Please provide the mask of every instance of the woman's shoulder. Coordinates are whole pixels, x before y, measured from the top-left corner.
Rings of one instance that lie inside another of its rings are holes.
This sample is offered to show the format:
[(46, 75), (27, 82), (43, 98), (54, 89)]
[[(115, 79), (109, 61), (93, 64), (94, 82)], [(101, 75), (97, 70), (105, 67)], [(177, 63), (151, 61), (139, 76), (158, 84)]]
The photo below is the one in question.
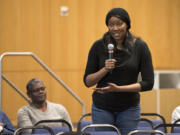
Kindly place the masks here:
[(103, 39), (99, 39), (97, 40), (92, 44), (95, 46), (99, 46), (103, 45)]
[(143, 40), (139, 38), (136, 38), (135, 43), (135, 48), (139, 50), (141, 50), (148, 49), (149, 50), (148, 46), (146, 42)]
[(102, 50), (103, 42), (103, 40), (101, 39), (97, 40), (96, 40), (91, 47), (90, 51), (91, 49), (91, 51), (95, 51), (95, 52), (99, 50)]
[(136, 38), (135, 40), (135, 44), (138, 46), (147, 46), (146, 42), (140, 38)]
[(97, 45), (103, 44), (103, 39), (102, 38), (97, 40), (93, 43)]

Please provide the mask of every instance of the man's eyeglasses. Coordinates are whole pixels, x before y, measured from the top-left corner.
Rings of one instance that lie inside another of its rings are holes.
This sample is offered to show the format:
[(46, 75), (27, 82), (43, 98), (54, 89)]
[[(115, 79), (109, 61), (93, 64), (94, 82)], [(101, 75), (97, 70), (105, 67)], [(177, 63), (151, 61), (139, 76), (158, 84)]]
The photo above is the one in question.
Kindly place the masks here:
[(39, 88), (33, 89), (32, 92), (35, 93), (40, 92), (40, 90), (43, 91), (45, 91), (46, 87), (41, 87)]

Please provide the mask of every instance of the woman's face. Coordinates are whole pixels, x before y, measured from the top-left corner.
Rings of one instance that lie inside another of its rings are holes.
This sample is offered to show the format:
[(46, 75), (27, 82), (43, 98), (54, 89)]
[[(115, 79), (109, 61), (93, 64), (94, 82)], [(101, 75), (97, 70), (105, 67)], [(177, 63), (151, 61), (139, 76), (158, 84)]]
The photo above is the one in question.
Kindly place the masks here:
[(108, 24), (108, 28), (111, 35), (117, 42), (120, 41), (122, 41), (124, 38), (126, 34), (127, 30), (127, 24), (119, 18), (114, 16), (113, 16), (109, 19)]

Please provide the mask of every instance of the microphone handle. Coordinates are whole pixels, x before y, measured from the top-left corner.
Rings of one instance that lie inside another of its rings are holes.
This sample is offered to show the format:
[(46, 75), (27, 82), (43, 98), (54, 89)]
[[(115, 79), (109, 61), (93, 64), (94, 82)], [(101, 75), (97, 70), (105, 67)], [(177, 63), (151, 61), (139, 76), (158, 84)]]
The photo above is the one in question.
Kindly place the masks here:
[[(113, 59), (113, 53), (111, 52), (109, 52), (109, 59)], [(112, 69), (108, 72), (111, 74), (112, 74)]]
[(109, 59), (113, 59), (113, 53), (111, 52), (109, 52)]

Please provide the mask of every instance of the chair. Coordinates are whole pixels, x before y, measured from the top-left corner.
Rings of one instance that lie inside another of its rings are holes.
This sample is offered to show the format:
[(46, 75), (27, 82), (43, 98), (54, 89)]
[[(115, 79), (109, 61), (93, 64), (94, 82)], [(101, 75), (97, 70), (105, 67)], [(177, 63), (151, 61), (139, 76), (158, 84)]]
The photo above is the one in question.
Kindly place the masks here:
[(86, 133), (82, 132), (84, 133), (80, 132), (67, 132), (63, 133), (59, 133), (55, 135), (92, 135), (88, 133)]
[[(92, 121), (93, 120), (85, 120), (85, 117), (91, 117), (91, 113), (87, 113), (87, 114), (82, 115), (79, 120), (77, 124), (77, 131), (81, 131), (82, 128), (88, 125), (93, 124)], [(87, 129), (92, 131), (94, 130), (92, 129)]]
[[(37, 129), (42, 129), (47, 131), (47, 133), (45, 134), (50, 135), (55, 135), (55, 134), (51, 128), (47, 126), (41, 125), (37, 126), (30, 126), (16, 129), (13, 135), (21, 135), (22, 133), (25, 134), (29, 135), (28, 134), (23, 132), (26, 132), (24, 131), (30, 129), (34, 130)], [(29, 134), (30, 135), (34, 134), (32, 133), (33, 134)], [(45, 135), (44, 133), (43, 135)]]
[[(86, 132), (91, 134), (92, 135), (121, 135), (121, 134), (118, 128), (113, 125), (109, 124), (92, 124), (88, 125), (82, 128), (81, 131), (82, 133), (86, 131)], [(89, 128), (94, 128), (92, 129), (96, 128), (100, 128), (103, 127), (112, 128), (112, 130), (110, 131), (105, 131), (101, 130), (103, 131), (98, 130), (100, 131), (94, 131), (96, 130), (92, 131), (86, 130)]]
[(139, 122), (138, 123), (137, 129), (140, 130), (153, 130), (154, 126), (153, 122), (150, 120), (145, 118), (141, 118)]
[(141, 113), (141, 116), (144, 117), (144, 116), (147, 117), (156, 117), (160, 119), (158, 120), (150, 120), (152, 121), (154, 125), (165, 124), (166, 122), (165, 118), (161, 115), (157, 113)]
[[(141, 113), (141, 117), (145, 117), (150, 120), (151, 120), (152, 124), (153, 122), (153, 127), (154, 127), (161, 124), (166, 124), (166, 122), (165, 118), (161, 115), (157, 113)], [(162, 127), (161, 131), (162, 130), (165, 130), (163, 131), (167, 132), (167, 128), (166, 127)], [(157, 120), (151, 119), (149, 118), (151, 117), (157, 117), (158, 119)]]
[(150, 134), (156, 134), (160, 135), (158, 134), (163, 135), (167, 135), (163, 132), (158, 130), (133, 130), (135, 131), (131, 131), (131, 132), (127, 134), (129, 135), (133, 135), (138, 134), (136, 135), (140, 134), (143, 135), (141, 134), (147, 135), (147, 133)]
[[(42, 123), (51, 123), (58, 122), (66, 124), (66, 126), (52, 126), (50, 127), (56, 135), (57, 133), (62, 132), (72, 132), (72, 127), (68, 121), (61, 119), (55, 119), (51, 120), (43, 120), (39, 121), (33, 125), (36, 126), (40, 124), (42, 125)], [(45, 130), (40, 129), (36, 129), (35, 131), (34, 129), (34, 133), (47, 133), (47, 131)]]
[[(172, 130), (171, 132), (176, 133), (180, 133), (180, 127), (174, 126), (173, 125)], [(177, 120), (172, 124), (180, 124), (180, 119), (179, 119)]]
[[(180, 124), (161, 124), (154, 127), (154, 130), (160, 130), (164, 132), (165, 130), (162, 130), (162, 126), (164, 128), (170, 127), (171, 128), (170, 133), (175, 133), (175, 132), (178, 133), (179, 133), (174, 130), (175, 127), (180, 127)], [(167, 131), (165, 133), (167, 133)], [(180, 131), (179, 134), (180, 134)], [(175, 131), (175, 132), (174, 131)]]

